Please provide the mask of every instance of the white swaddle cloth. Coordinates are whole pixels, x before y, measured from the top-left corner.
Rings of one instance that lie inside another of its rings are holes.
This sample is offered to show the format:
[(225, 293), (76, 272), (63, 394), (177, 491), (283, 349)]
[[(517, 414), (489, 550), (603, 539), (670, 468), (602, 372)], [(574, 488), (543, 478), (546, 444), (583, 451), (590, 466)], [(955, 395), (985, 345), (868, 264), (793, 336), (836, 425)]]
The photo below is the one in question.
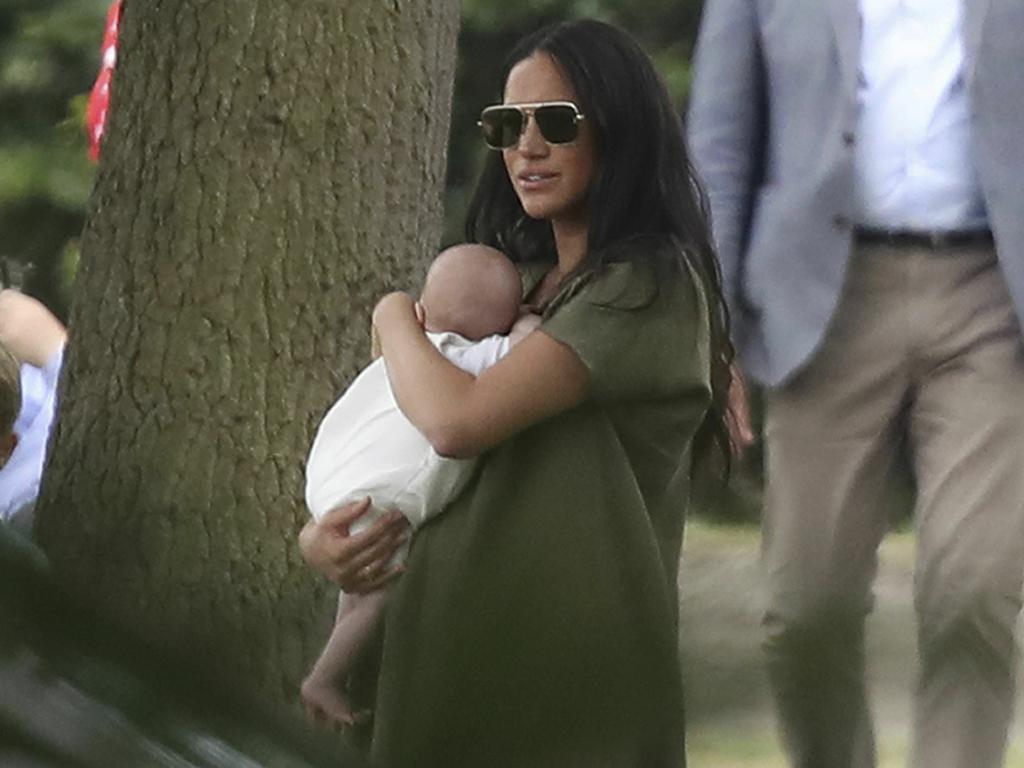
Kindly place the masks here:
[[(382, 357), (364, 369), (327, 413), (319, 426), (307, 461), (305, 499), (311, 514), (318, 519), (330, 510), (346, 503), (371, 497), (371, 507), (352, 528), (352, 533), (361, 530), (384, 513), (397, 508), (415, 528), (431, 516), (441, 512), (462, 490), (472, 471), (474, 461), (443, 458), (436, 453), (423, 435), (404, 415), (394, 398)], [(508, 336), (494, 335), (475, 342), (449, 332), (427, 334), (428, 338), (447, 359), (464, 371), (476, 376), (505, 356), (511, 348)]]

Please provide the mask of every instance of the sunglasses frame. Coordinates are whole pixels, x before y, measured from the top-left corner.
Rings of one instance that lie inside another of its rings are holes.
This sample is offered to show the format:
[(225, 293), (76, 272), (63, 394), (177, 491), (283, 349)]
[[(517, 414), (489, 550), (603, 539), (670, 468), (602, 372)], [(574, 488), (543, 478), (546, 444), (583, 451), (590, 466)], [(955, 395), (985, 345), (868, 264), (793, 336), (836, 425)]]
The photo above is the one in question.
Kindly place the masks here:
[(516, 147), (524, 134), (531, 119), (536, 122), (535, 112), (539, 109), (546, 107), (570, 107), (573, 111), (574, 125), (577, 134), (567, 142), (553, 142), (546, 137), (538, 123), (538, 130), (546, 143), (555, 146), (564, 146), (573, 144), (578, 137), (578, 125), (586, 117), (574, 102), (566, 100), (555, 101), (536, 102), (513, 104), (496, 104), (484, 108), (477, 122), (477, 126), (483, 128), (484, 124), (484, 116), (491, 112), (508, 109), (518, 111), (522, 116), (522, 125), (515, 142), (507, 146), (493, 146), (484, 139), (486, 146), (493, 151), (502, 151)]

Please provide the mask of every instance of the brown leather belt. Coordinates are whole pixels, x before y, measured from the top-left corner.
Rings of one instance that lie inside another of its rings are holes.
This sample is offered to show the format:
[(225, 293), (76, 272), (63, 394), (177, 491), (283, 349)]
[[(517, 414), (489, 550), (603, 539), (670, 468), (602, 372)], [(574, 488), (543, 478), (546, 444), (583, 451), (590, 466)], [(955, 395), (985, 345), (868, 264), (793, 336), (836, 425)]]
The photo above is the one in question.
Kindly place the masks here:
[(855, 232), (857, 242), (863, 244), (935, 250), (941, 250), (993, 244), (993, 236), (990, 230), (916, 230), (893, 230), (858, 227)]

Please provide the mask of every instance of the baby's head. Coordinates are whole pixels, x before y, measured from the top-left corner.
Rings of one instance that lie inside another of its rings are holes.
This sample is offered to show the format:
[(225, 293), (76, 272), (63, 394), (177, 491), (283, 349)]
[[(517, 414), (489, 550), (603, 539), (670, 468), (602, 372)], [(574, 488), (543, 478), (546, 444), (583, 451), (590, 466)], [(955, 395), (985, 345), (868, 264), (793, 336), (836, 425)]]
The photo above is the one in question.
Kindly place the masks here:
[(477, 244), (462, 244), (444, 250), (431, 264), (420, 299), (425, 312), (425, 329), (432, 332), (454, 332), (468, 339), (478, 340), (491, 335), (508, 333), (518, 316), (522, 298), (522, 283), (518, 272), (510, 260), (501, 252), (493, 248)]

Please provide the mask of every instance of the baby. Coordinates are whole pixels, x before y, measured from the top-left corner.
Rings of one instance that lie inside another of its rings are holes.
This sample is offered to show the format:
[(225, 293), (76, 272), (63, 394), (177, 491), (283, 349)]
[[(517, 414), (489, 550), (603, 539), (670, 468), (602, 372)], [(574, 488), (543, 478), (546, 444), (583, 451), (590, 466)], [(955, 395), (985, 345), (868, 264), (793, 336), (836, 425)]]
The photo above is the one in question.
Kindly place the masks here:
[[(382, 357), (365, 368), (325, 416), (318, 429), (306, 466), (306, 504), (316, 519), (340, 505), (370, 497), (373, 506), (352, 528), (353, 533), (366, 527), (380, 515), (395, 508), (407, 518), (414, 529), (443, 510), (461, 492), (472, 471), (474, 461), (443, 458), (434, 451), (425, 437), (408, 421), (395, 402)], [(447, 249), (436, 258), (428, 273), (420, 300), (427, 337), (451, 363), (476, 376), (502, 358), (519, 341), (539, 325), (540, 317), (522, 311), (522, 286), (518, 272), (503, 252), (481, 245), (466, 244)], [(383, 613), (386, 589), (365, 595), (341, 594), (335, 627), (319, 658), (302, 686), (302, 697), (311, 717), (351, 725), (356, 719), (343, 690), (344, 679), (358, 653)], [(405, 557), (407, 545), (395, 558)]]

